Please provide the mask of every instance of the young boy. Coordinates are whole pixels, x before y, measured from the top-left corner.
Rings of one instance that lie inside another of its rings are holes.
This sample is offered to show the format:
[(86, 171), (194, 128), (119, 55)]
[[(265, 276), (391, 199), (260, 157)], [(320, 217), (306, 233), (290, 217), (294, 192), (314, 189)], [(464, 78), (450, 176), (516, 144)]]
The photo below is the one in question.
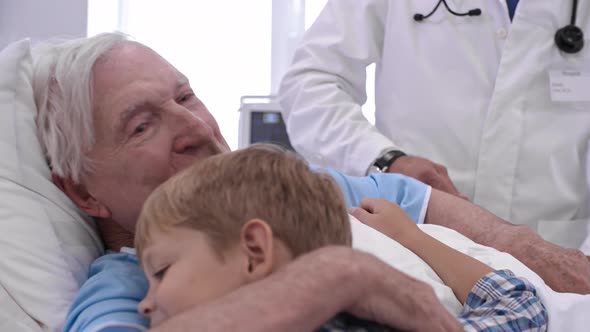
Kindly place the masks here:
[[(149, 292), (139, 306), (139, 311), (151, 319), (153, 326), (186, 309), (217, 298), (246, 284), (262, 279), (303, 254), (327, 245), (351, 245), (351, 229), (344, 201), (338, 188), (328, 175), (311, 171), (306, 163), (293, 154), (269, 145), (256, 145), (245, 149), (209, 158), (194, 165), (172, 178), (155, 190), (145, 203), (137, 227), (135, 240), (138, 257), (150, 284)], [(363, 222), (383, 232), (415, 252), (430, 265), (465, 306), (459, 320), (465, 329), (471, 331), (495, 330), (528, 331), (545, 331), (547, 326), (546, 312), (532, 285), (512, 275), (510, 271), (496, 271), (474, 259), (448, 247), (422, 232), (409, 217), (395, 204), (380, 200), (368, 199), (351, 211)], [(318, 331), (391, 331), (385, 327), (342, 314), (320, 327)]]

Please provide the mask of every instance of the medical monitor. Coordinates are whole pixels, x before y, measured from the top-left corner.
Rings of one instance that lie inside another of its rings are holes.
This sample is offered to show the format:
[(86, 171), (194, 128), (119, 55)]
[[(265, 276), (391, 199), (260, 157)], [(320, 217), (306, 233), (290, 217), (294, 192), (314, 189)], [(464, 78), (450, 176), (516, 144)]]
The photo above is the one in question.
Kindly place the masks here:
[(243, 148), (255, 143), (270, 143), (280, 145), (293, 151), (280, 110), (280, 106), (276, 102), (272, 96), (245, 96), (241, 98), (238, 148)]

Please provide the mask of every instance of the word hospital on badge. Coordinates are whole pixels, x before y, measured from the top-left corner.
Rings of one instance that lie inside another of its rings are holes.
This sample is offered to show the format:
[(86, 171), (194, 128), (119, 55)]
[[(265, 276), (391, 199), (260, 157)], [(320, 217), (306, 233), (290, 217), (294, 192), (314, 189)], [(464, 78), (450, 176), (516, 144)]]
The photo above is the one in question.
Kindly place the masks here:
[(577, 70), (549, 70), (550, 82), (550, 92), (552, 101), (561, 102), (575, 102), (590, 101), (590, 72), (586, 72)]

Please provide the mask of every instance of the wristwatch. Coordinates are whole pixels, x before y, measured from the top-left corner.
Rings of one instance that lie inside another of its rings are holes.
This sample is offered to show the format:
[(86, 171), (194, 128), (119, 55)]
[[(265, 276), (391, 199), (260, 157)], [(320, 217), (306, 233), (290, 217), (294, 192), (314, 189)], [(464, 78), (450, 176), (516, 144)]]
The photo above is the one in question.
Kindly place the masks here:
[(394, 162), (399, 158), (407, 155), (403, 151), (399, 150), (390, 150), (385, 152), (380, 156), (370, 165), (368, 171), (367, 169), (367, 174), (378, 173), (385, 173)]

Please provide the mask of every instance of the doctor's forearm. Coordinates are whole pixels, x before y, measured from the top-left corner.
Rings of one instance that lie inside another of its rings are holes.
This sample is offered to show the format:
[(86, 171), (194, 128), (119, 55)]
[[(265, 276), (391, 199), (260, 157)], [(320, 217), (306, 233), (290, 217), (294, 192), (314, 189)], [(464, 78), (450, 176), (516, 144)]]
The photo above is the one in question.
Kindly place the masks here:
[(484, 209), (471, 203), (433, 189), (426, 216), (425, 222), (444, 226), (456, 230), (476, 242), (509, 253), (522, 262), (542, 277), (547, 284), (556, 291), (586, 294), (590, 294), (590, 262), (580, 251), (576, 250), (563, 248), (546, 241), (528, 227), (513, 225), (501, 219)]

